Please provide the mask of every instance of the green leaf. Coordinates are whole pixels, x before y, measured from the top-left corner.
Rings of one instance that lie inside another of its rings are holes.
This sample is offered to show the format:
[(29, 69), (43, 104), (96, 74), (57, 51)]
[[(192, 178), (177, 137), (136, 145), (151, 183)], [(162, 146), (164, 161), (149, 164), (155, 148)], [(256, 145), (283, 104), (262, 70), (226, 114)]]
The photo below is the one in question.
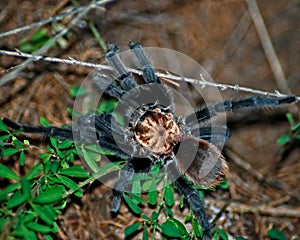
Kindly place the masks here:
[(20, 178), (21, 177), (17, 176), (15, 172), (14, 172), (6, 166), (2, 164), (0, 164), (0, 177), (6, 178), (9, 179), (19, 180)]
[(75, 183), (77, 182), (75, 182), (69, 178), (64, 176), (58, 175), (57, 177), (62, 183), (64, 185), (70, 189), (74, 190), (78, 190), (78, 185)]
[(137, 195), (137, 196), (141, 197), (141, 188), (140, 181), (135, 179), (132, 184), (132, 193)]
[(3, 122), (4, 121), (0, 120), (0, 130), (5, 132), (9, 132), (6, 126)]
[(287, 144), (290, 140), (290, 136), (288, 135), (282, 135), (282, 137), (281, 135), (277, 141), (278, 146), (279, 145), (283, 145)]
[(134, 213), (139, 214), (141, 213), (141, 209), (140, 208), (127, 194), (123, 194), (123, 196), (125, 200), (129, 207)]
[(27, 213), (24, 217), (22, 216), (19, 217), (23, 219), (21, 220), (23, 224), (24, 223), (29, 222), (34, 220), (35, 218), (36, 220), (36, 214), (32, 212), (27, 212)]
[(116, 106), (117, 105), (117, 101), (114, 99), (108, 99), (110, 100), (102, 101), (101, 102), (99, 106), (98, 105), (98, 110), (100, 113), (107, 112), (112, 112)]
[(7, 149), (2, 149), (2, 156), (4, 157), (11, 156), (19, 152), (19, 150), (15, 148), (5, 148)]
[(28, 200), (28, 195), (24, 194), (22, 194), (20, 190), (16, 192), (9, 198), (9, 199), (7, 203), (7, 208), (13, 208), (20, 205), (24, 203)]
[(162, 233), (170, 237), (181, 238), (187, 235), (188, 235), (188, 233), (185, 227), (182, 223), (177, 220), (173, 218), (168, 218), (166, 222), (164, 222), (161, 226)]
[(158, 194), (157, 195), (157, 190), (153, 190), (155, 191), (150, 191), (148, 194), (148, 203), (151, 205), (156, 205), (157, 202), (157, 198)]
[(125, 236), (128, 236), (132, 234), (138, 230), (141, 226), (143, 224), (139, 223), (134, 223), (136, 224), (133, 224), (127, 227), (126, 228), (124, 232)]
[(30, 170), (25, 177), (26, 179), (31, 180), (39, 175), (43, 169), (43, 164), (40, 163), (36, 165), (30, 169)]
[(30, 222), (26, 224), (27, 227), (32, 230), (36, 232), (42, 233), (43, 234), (53, 232), (52, 227), (46, 226), (38, 223), (32, 222)]
[(248, 240), (246, 238), (242, 237), (236, 237), (236, 240)]
[(77, 85), (72, 87), (71, 87), (69, 91), (71, 97), (74, 99), (78, 97), (78, 98), (86, 96), (88, 93), (87, 89), (83, 87), (79, 86), (81, 85)]
[(287, 113), (286, 116), (291, 126), (295, 125), (294, 124), (294, 119), (292, 114), (291, 113)]
[(63, 199), (63, 195), (64, 195), (66, 191), (64, 187), (62, 186), (54, 186), (41, 193), (36, 197), (33, 200), (34, 203), (43, 204), (41, 205), (54, 203)]
[(101, 155), (99, 154), (96, 155), (93, 153), (88, 152), (84, 147), (81, 148), (83, 156), (85, 160), (85, 161), (90, 169), (94, 172), (97, 172), (99, 169), (99, 167), (96, 162), (100, 160), (101, 159)]
[(55, 218), (56, 217), (54, 217), (50, 214), (49, 213), (46, 208), (37, 204), (33, 204), (31, 205), (34, 210), (39, 217), (47, 224), (51, 226), (52, 225)]
[(20, 166), (24, 166), (25, 162), (25, 154), (23, 150), (20, 152), (19, 160), (20, 164)]
[[(8, 198), (7, 193), (3, 192), (5, 191), (0, 191), (0, 202), (6, 201)], [(0, 231), (1, 233), (1, 229), (0, 227)]]
[(23, 147), (23, 143), (17, 139), (18, 138), (13, 137), (13, 141), (12, 142), (13, 146), (14, 146), (19, 149), (22, 149)]
[(83, 196), (83, 192), (82, 189), (78, 189), (78, 190), (74, 192), (74, 194), (76, 197), (80, 197), (79, 198)]
[(298, 123), (292, 126), (291, 129), (293, 131), (295, 131), (299, 129), (300, 127), (300, 122), (298, 122)]
[(271, 239), (280, 240), (287, 240), (287, 239), (283, 233), (275, 228), (273, 228), (269, 230), (267, 234), (267, 236), (271, 238)]
[(166, 205), (170, 207), (173, 206), (174, 202), (174, 195), (173, 188), (171, 184), (167, 184), (167, 186), (165, 186), (164, 191), (163, 197), (166, 203)]
[(46, 118), (42, 117), (40, 117), (40, 122), (43, 126), (47, 127), (51, 126), (51, 125)]
[(228, 190), (230, 184), (228, 180), (226, 179), (224, 179), (218, 186), (219, 188), (224, 190)]
[(70, 177), (83, 178), (87, 178), (89, 175), (88, 171), (86, 171), (86, 170), (81, 167), (83, 166), (78, 165), (74, 165), (76, 166), (73, 166), (69, 168), (63, 169), (60, 171), (59, 172), (60, 174), (65, 175)]
[(14, 192), (16, 189), (20, 187), (20, 183), (18, 182), (19, 183), (14, 183), (10, 184), (5, 188), (3, 192), (7, 194), (10, 193)]
[(149, 238), (147, 228), (146, 223), (144, 223), (143, 234), (143, 240), (148, 240)]
[(158, 218), (159, 214), (155, 211), (153, 211), (151, 215), (151, 217), (152, 221), (156, 221)]
[(194, 218), (192, 218), (192, 227), (193, 231), (197, 237), (198, 238), (202, 237), (202, 229), (200, 225), (196, 219)]
[(58, 144), (58, 142), (57, 138), (53, 137), (50, 137), (50, 141), (53, 147), (56, 148), (57, 148)]
[(73, 141), (71, 140), (66, 140), (62, 141), (60, 144), (59, 142), (58, 149), (66, 149), (71, 147), (73, 143)]
[(228, 240), (228, 236), (226, 232), (220, 229), (216, 229), (215, 233), (213, 237), (213, 239), (217, 239), (220, 240), (218, 239), (224, 240)]
[(27, 201), (30, 198), (31, 194), (31, 185), (29, 181), (25, 178), (21, 178), (21, 185), (23, 194), (27, 196)]
[[(0, 141), (4, 141), (10, 137), (10, 135), (4, 135), (0, 136)], [(4, 146), (4, 145), (3, 144), (3, 146)]]

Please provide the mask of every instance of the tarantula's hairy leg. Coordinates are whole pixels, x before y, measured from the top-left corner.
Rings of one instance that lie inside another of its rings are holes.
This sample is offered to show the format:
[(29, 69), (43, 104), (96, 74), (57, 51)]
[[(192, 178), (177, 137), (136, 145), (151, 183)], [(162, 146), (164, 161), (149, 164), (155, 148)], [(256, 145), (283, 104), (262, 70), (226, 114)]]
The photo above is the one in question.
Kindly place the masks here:
[(117, 82), (112, 81), (101, 74), (99, 73), (97, 73), (93, 75), (93, 80), (98, 88), (103, 91), (104, 91), (104, 93), (111, 97), (115, 98), (119, 100), (125, 93), (125, 91), (119, 87), (116, 83)]
[(120, 207), (121, 202), (123, 193), (125, 192), (132, 183), (133, 179), (135, 173), (133, 165), (129, 162), (122, 168), (118, 181), (117, 181), (113, 190), (113, 196), (111, 208), (111, 212), (113, 213), (117, 213)]
[(103, 113), (103, 114), (95, 116), (95, 127), (98, 141), (100, 146), (117, 154), (119, 157), (128, 158), (130, 157), (130, 153), (134, 153), (134, 146), (128, 143), (131, 141), (129, 133), (116, 121), (112, 114), (108, 113)]
[(142, 66), (143, 76), (144, 79), (146, 83), (160, 83), (160, 81), (156, 74), (155, 73), (154, 69), (143, 48), (141, 44), (132, 42), (128, 42), (130, 43), (128, 44), (130, 48), (136, 56)]
[(230, 131), (228, 127), (224, 126), (215, 126), (213, 127), (205, 127), (201, 128), (198, 130), (191, 133), (194, 137), (202, 139), (209, 142), (210, 143), (212, 143), (217, 146), (222, 145), (228, 141), (230, 137)]
[(118, 47), (112, 43), (111, 43), (109, 44), (108, 45), (108, 50), (106, 54), (106, 58), (107, 62), (111, 65), (118, 75), (119, 79), (121, 80), (120, 84), (122, 88), (126, 91), (127, 91), (136, 87), (138, 85), (137, 84), (130, 75), (125, 66), (121, 60), (118, 54)]
[[(285, 97), (277, 97), (279, 98), (271, 97), (252, 97), (234, 101), (229, 101), (229, 100), (212, 105), (206, 107), (182, 119), (188, 125), (186, 126), (191, 127), (194, 125), (202, 122), (212, 118), (222, 113), (226, 112), (230, 112), (238, 109), (249, 108), (275, 107), (296, 102), (297, 98), (294, 96), (289, 96)], [(195, 114), (198, 122), (193, 121), (195, 118)]]
[(211, 231), (209, 222), (207, 216), (205, 212), (205, 205), (204, 201), (200, 198), (198, 191), (185, 181), (178, 170), (174, 162), (170, 162), (168, 165), (168, 177), (169, 177), (171, 181), (173, 181), (179, 192), (179, 193), (183, 195), (184, 197), (188, 202), (196, 218), (199, 222), (202, 228), (203, 234), (202, 239), (209, 240), (211, 236)]
[(56, 136), (63, 139), (73, 139), (72, 130), (68, 128), (49, 127), (38, 126), (34, 126), (22, 125), (15, 122), (7, 118), (2, 118), (3, 123), (8, 127), (12, 129), (17, 130), (21, 129), (23, 131), (21, 132), (30, 133), (34, 133), (48, 135), (52, 136)]

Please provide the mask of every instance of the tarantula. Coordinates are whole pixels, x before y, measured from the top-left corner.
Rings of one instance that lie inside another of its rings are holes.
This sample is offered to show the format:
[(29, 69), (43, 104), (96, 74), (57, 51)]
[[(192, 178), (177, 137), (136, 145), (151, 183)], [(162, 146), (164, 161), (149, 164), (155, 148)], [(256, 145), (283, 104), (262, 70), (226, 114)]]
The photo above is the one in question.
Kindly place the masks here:
[[(118, 53), (118, 48), (113, 44), (109, 44), (107, 52), (105, 56), (107, 61), (117, 75), (113, 81), (102, 74), (94, 74), (94, 80), (96, 84), (106, 95), (118, 99), (120, 107), (118, 111), (122, 114), (125, 124), (121, 125), (111, 113), (87, 114), (80, 117), (73, 124), (73, 128), (43, 127), (37, 127), (22, 125), (5, 118), (2, 120), (8, 127), (30, 133), (39, 133), (88, 143), (96, 140), (100, 147), (114, 153), (116, 157), (127, 159), (127, 163), (122, 170), (113, 191), (112, 212), (117, 212), (120, 207), (122, 195), (130, 185), (136, 172), (147, 172), (152, 164), (161, 163), (166, 167), (167, 173), (179, 191), (187, 200), (203, 230), (203, 239), (210, 239), (211, 233), (210, 225), (204, 209), (204, 203), (199, 194), (185, 178), (183, 174), (193, 183), (201, 186), (210, 187), (216, 186), (228, 174), (228, 166), (217, 145), (227, 141), (230, 135), (226, 126), (218, 126), (212, 127), (206, 123), (220, 114), (238, 109), (249, 108), (274, 107), (298, 101), (296, 96), (276, 97), (251, 97), (234, 101), (225, 101), (212, 105), (206, 106), (187, 116), (175, 116), (172, 93), (161, 81), (157, 76), (153, 67), (144, 50), (140, 44), (130, 42), (129, 46), (141, 66), (144, 84), (139, 84), (134, 79), (121, 60)], [(140, 167), (142, 162), (147, 162), (146, 166)]]

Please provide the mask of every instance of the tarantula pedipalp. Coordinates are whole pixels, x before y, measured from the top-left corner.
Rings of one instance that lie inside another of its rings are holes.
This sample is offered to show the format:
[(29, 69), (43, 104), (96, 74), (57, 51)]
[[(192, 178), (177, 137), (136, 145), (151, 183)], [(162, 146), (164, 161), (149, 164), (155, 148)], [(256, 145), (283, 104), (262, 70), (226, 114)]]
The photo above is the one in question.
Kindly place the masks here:
[[(2, 120), (9, 127), (15, 129), (21, 129), (25, 132), (41, 133), (67, 139), (73, 139), (79, 142), (93, 143), (96, 141), (102, 148), (114, 153), (118, 157), (128, 160), (120, 174), (120, 177), (115, 186), (111, 212), (117, 212), (120, 207), (122, 196), (132, 182), (137, 168), (136, 164), (149, 158), (149, 165), (159, 162), (166, 164), (167, 173), (176, 186), (180, 193), (184, 195), (203, 229), (203, 239), (209, 239), (211, 235), (210, 225), (204, 209), (204, 203), (201, 199), (197, 190), (187, 183), (182, 175), (186, 175), (194, 184), (210, 187), (214, 186), (227, 176), (228, 169), (227, 164), (217, 145), (227, 141), (230, 135), (227, 126), (211, 126), (206, 122), (220, 114), (242, 108), (250, 108), (273, 107), (296, 102), (296, 97), (292, 96), (273, 98), (252, 97), (234, 101), (225, 101), (212, 105), (207, 106), (187, 116), (176, 116), (171, 92), (169, 88), (162, 83), (155, 73), (155, 71), (144, 50), (140, 44), (129, 43), (129, 46), (140, 65), (143, 72), (144, 84), (138, 84), (133, 78), (120, 58), (116, 45), (110, 44), (105, 58), (118, 77), (113, 81), (98, 73), (94, 75), (95, 83), (103, 93), (119, 100), (116, 110), (125, 119), (122, 126), (111, 113), (94, 114), (94, 113), (81, 116), (73, 124), (72, 128), (67, 129), (52, 127), (36, 127), (20, 125), (8, 119)], [(147, 173), (149, 166), (144, 169), (138, 170)]]

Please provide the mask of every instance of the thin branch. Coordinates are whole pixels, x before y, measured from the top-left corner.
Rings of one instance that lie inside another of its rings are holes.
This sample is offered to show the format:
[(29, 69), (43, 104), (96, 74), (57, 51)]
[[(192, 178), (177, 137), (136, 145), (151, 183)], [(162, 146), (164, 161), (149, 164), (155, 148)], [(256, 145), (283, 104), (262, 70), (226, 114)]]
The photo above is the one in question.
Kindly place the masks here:
[[(62, 29), (59, 33), (52, 38), (41, 48), (37, 51), (36, 50), (35, 54), (41, 54), (48, 50), (58, 39), (62, 37), (74, 26), (93, 8), (100, 5), (101, 4), (105, 4), (112, 1), (112, 0), (94, 0), (90, 2), (90, 4), (82, 8), (78, 15), (71, 22), (70, 26), (67, 28)], [(29, 58), (21, 64), (16, 67), (13, 71), (1, 78), (0, 85), (0, 86), (4, 84), (12, 79), (16, 77), (16, 75), (26, 67), (30, 62), (34, 60), (34, 58)]]
[(266, 26), (262, 17), (258, 6), (256, 0), (245, 0), (247, 4), (248, 8), (250, 14), (257, 32), (261, 43), (268, 61), (272, 70), (279, 89), (281, 91), (285, 93), (290, 94), (291, 93), (289, 88), (288, 87), (286, 78), (279, 60), (275, 51), (271, 40), (267, 30)]
[(27, 25), (17, 28), (16, 28), (0, 34), (0, 38), (2, 38), (10, 35), (29, 30), (34, 28), (43, 26), (44, 25), (55, 21), (59, 21), (70, 15), (76, 14), (84, 9), (84, 7), (80, 7), (78, 8), (74, 8), (66, 12), (56, 15), (44, 20)]
[[(187, 78), (180, 76), (176, 76), (169, 73), (165, 73), (157, 72), (157, 76), (163, 79), (168, 79), (176, 81), (181, 81), (188, 82), (194, 84), (200, 85), (202, 87), (213, 87), (217, 88), (222, 91), (229, 90), (240, 91), (259, 95), (276, 97), (280, 97), (289, 96), (276, 91), (273, 93), (254, 89), (243, 87), (236, 85), (220, 84), (208, 81), (204, 79), (201, 74), (200, 79)], [(72, 58), (66, 59), (36, 55), (21, 52), (21, 51), (17, 50), (14, 52), (12, 51), (0, 50), (0, 55), (16, 56), (17, 57), (29, 58), (35, 61), (41, 60), (44, 61), (59, 63), (74, 65), (77, 65), (90, 68), (101, 70), (112, 70), (111, 66), (101, 64), (97, 64), (86, 62), (79, 61)], [(126, 69), (132, 73), (142, 76), (143, 74), (141, 70), (130, 68)], [(297, 101), (300, 101), (300, 97), (297, 96)], [(0, 86), (3, 85), (1, 82)]]

